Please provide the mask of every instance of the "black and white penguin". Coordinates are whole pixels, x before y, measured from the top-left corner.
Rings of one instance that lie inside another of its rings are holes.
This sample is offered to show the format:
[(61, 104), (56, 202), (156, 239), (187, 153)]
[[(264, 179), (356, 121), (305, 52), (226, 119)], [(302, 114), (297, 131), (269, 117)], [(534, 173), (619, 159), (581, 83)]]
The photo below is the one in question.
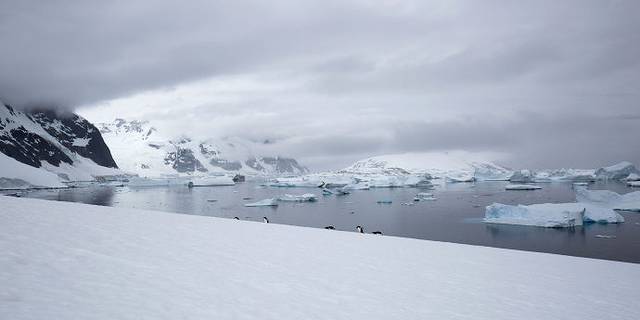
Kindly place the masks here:
[(362, 227), (358, 225), (356, 228), (356, 231), (360, 233), (364, 233), (364, 231)]
[(263, 217), (263, 222), (265, 223), (269, 223), (269, 219), (267, 217)]
[(334, 230), (336, 228), (334, 226), (330, 225), (323, 228), (330, 230)]

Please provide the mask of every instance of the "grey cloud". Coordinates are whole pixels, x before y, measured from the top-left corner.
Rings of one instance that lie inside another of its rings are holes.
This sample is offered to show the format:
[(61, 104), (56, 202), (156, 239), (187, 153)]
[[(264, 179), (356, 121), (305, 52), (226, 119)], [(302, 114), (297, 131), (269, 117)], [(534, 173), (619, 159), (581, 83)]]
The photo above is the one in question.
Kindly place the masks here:
[[(636, 115), (640, 93), (639, 1), (469, 1), (465, 0), (399, 1), (159, 1), (5, 1), (0, 2), (0, 99), (18, 106), (42, 105), (72, 108), (89, 104), (88, 115), (107, 114), (110, 120), (130, 114), (156, 121), (178, 133), (188, 129), (199, 135), (239, 135), (253, 140), (274, 139), (273, 148), (322, 164), (339, 165), (358, 157), (380, 153), (454, 149), (503, 151), (514, 154), (513, 163), (526, 163), (533, 166), (591, 165), (623, 159), (640, 160), (632, 130), (638, 119), (619, 115)], [(195, 93), (207, 98), (175, 97), (172, 105), (140, 100), (140, 104), (123, 108), (114, 99), (162, 89), (168, 97), (183, 94), (175, 88), (215, 78), (219, 82)], [(599, 147), (576, 147), (588, 143)]]

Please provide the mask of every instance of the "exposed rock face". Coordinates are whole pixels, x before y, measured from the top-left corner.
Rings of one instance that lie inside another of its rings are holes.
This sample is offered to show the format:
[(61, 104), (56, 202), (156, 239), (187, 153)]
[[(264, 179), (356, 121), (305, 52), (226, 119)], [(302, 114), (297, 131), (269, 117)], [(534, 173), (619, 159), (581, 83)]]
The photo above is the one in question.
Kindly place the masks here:
[(64, 146), (70, 150), (84, 157), (92, 160), (97, 164), (105, 167), (118, 168), (114, 160), (108, 147), (104, 141), (101, 134), (97, 128), (88, 121), (75, 114), (70, 113), (59, 115), (52, 111), (41, 111), (32, 113), (32, 118), (38, 123), (51, 135), (55, 137)]
[(112, 168), (118, 168), (98, 129), (86, 120), (72, 113), (58, 114), (53, 111), (44, 110), (24, 112), (18, 111), (9, 106), (0, 103), (0, 152), (25, 164), (38, 168), (42, 166), (43, 160), (54, 166), (58, 166), (62, 163), (73, 165), (72, 155), (75, 154), (91, 160), (101, 166)]

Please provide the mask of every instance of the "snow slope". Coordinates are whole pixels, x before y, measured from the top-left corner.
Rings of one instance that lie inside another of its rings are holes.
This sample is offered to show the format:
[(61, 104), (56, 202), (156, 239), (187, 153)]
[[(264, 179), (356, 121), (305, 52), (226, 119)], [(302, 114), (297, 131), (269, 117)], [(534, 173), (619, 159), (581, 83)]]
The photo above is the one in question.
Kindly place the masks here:
[(380, 174), (385, 175), (410, 174), (429, 174), (435, 177), (455, 179), (468, 176), (474, 177), (478, 180), (508, 180), (513, 172), (492, 162), (490, 158), (494, 158), (496, 156), (458, 151), (457, 151), (455, 152), (435, 152), (415, 153), (393, 154), (377, 156), (361, 160), (346, 168), (339, 171), (340, 173), (359, 174)]
[(0, 311), (1, 319), (390, 319), (637, 319), (640, 314), (640, 265), (627, 263), (428, 241), (185, 215), (6, 197), (0, 197)]
[(156, 177), (179, 174), (188, 175), (239, 173), (250, 175), (273, 175), (292, 174), (296, 175), (308, 172), (307, 168), (300, 165), (295, 159), (276, 156), (267, 156), (255, 154), (254, 149), (258, 148), (257, 143), (238, 138), (196, 140), (186, 136), (172, 138), (162, 134), (147, 121), (129, 121), (122, 119), (116, 119), (112, 122), (96, 124), (110, 148), (119, 166), (125, 171), (148, 177)]

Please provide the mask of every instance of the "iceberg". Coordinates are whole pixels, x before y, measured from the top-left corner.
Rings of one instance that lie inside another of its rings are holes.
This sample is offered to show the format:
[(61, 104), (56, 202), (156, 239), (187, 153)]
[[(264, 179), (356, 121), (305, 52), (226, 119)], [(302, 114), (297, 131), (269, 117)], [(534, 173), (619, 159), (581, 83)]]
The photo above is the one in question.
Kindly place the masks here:
[(414, 201), (433, 201), (437, 200), (435, 197), (432, 193), (421, 192), (415, 195), (417, 196), (414, 197)]
[(346, 185), (341, 189), (345, 190), (369, 190), (370, 188), (369, 184), (365, 182), (360, 182), (358, 183), (354, 183)]
[(631, 174), (640, 174), (636, 167), (631, 163), (627, 161), (624, 161), (617, 164), (608, 167), (604, 167), (596, 170), (595, 175), (598, 179), (607, 180), (621, 180), (627, 177)]
[(273, 187), (308, 187), (315, 188), (323, 186), (325, 183), (319, 180), (311, 179), (308, 177), (297, 177), (293, 178), (277, 178), (272, 182), (267, 185)]
[(624, 181), (640, 181), (640, 175), (635, 173), (630, 173), (628, 176), (622, 179)]
[(409, 187), (421, 188), (426, 189), (430, 189), (434, 188), (434, 187), (430, 180), (432, 178), (428, 175), (424, 176), (411, 176), (407, 177), (404, 181), (404, 186)]
[(544, 170), (535, 172), (533, 180), (536, 182), (569, 181), (582, 182), (591, 182), (596, 180), (593, 169), (556, 169), (554, 170)]
[(510, 182), (523, 183), (530, 183), (535, 181), (535, 176), (533, 172), (529, 170), (525, 169), (521, 170), (515, 171), (509, 179)]
[(204, 177), (192, 179), (187, 185), (190, 187), (219, 186), (231, 186), (236, 185), (232, 177), (224, 176), (212, 176), (208, 177)]
[(476, 180), (473, 174), (466, 173), (462, 173), (454, 174), (450, 174), (445, 176), (445, 181), (448, 183), (458, 183), (473, 182)]
[(542, 188), (539, 186), (534, 185), (518, 184), (511, 184), (506, 186), (505, 185), (505, 190), (538, 190)]
[(288, 202), (312, 202), (317, 201), (317, 198), (315, 194), (309, 193), (305, 193), (307, 194), (297, 195), (286, 194), (279, 198), (278, 199), (279, 201)]
[(243, 206), (247, 207), (254, 207), (273, 206), (278, 206), (277, 200), (273, 198), (269, 198), (271, 199), (264, 199), (254, 203), (248, 203)]
[(369, 186), (372, 188), (389, 188), (402, 187), (404, 186), (404, 182), (397, 176), (375, 176), (369, 180)]
[(507, 224), (559, 228), (572, 227), (582, 225), (584, 220), (585, 209), (573, 204), (551, 204), (547, 203), (543, 204), (526, 205), (508, 205), (496, 203), (486, 207), (484, 223)]
[(626, 184), (630, 187), (640, 187), (640, 181), (630, 181)]
[(586, 203), (608, 208), (619, 211), (627, 211), (640, 212), (640, 191), (636, 191), (621, 195), (615, 192), (604, 190), (589, 190), (585, 188), (580, 188), (576, 190), (576, 200), (580, 203)]

